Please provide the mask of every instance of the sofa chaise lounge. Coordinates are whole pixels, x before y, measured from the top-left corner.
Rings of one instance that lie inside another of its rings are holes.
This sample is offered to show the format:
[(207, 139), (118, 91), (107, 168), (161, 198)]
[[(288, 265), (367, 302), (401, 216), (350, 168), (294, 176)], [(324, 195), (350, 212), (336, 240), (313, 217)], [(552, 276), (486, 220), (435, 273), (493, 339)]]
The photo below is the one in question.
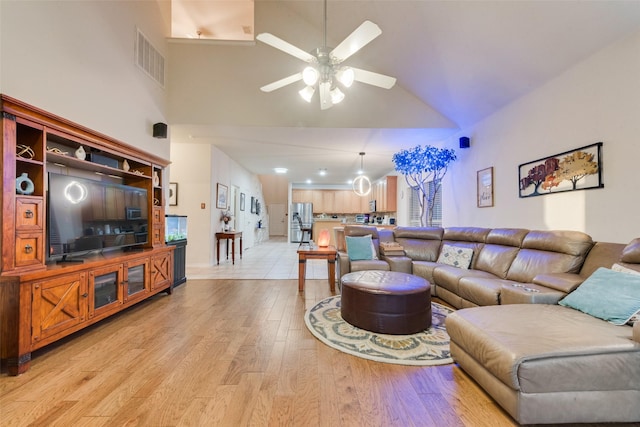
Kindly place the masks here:
[[(433, 295), (460, 309), (447, 317), (446, 324), (451, 340), (451, 354), (456, 363), (464, 370), (520, 424), (544, 424), (594, 422), (640, 422), (640, 323), (615, 325), (600, 318), (563, 305), (565, 298), (600, 274), (600, 270), (618, 266), (628, 272), (640, 272), (640, 238), (627, 245), (593, 241), (590, 236), (580, 232), (558, 231), (532, 231), (521, 229), (441, 228), (396, 227), (392, 230), (374, 230), (370, 227), (336, 229), (339, 275), (352, 270), (385, 269), (415, 274), (430, 280)], [(366, 236), (370, 232), (378, 260), (350, 260), (346, 245), (346, 236)], [(443, 258), (445, 247), (464, 250), (471, 254), (468, 265), (454, 266)], [(379, 247), (381, 241), (396, 241), (403, 246), (405, 256), (385, 256)], [(635, 291), (640, 299), (640, 287)]]

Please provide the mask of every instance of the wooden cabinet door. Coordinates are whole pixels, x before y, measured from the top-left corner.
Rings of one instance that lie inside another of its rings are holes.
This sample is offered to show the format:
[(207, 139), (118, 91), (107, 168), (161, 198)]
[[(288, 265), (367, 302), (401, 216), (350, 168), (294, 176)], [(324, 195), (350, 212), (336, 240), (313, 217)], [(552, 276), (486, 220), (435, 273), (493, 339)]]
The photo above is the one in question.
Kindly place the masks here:
[(85, 321), (87, 313), (87, 302), (88, 298), (86, 276), (85, 272), (80, 272), (56, 277), (32, 283), (32, 343), (36, 343)]
[(28, 197), (16, 197), (16, 231), (25, 231), (42, 230), (43, 224), (43, 202), (42, 198)]
[(314, 214), (326, 212), (325, 206), (324, 205), (323, 192), (319, 190), (312, 190), (311, 193), (312, 200), (311, 200), (313, 204), (313, 212)]
[(44, 265), (44, 236), (42, 231), (35, 231), (31, 232), (20, 232), (16, 233), (15, 244), (15, 268)]
[(154, 205), (152, 215), (152, 229), (151, 242), (154, 247), (163, 246), (165, 237), (164, 232), (164, 208), (156, 206)]
[(323, 208), (322, 213), (327, 213), (327, 214), (331, 213), (342, 212), (343, 211), (339, 210), (335, 203), (335, 190), (320, 190)]
[(173, 282), (173, 275), (172, 252), (168, 251), (151, 257), (151, 289), (154, 290), (170, 287)]

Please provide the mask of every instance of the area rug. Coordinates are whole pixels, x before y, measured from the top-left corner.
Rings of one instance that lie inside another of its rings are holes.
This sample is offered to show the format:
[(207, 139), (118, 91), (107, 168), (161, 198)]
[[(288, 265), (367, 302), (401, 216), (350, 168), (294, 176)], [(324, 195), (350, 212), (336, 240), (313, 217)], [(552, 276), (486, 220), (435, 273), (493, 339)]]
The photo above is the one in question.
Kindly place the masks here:
[(432, 325), (429, 329), (419, 333), (410, 335), (396, 335), (380, 334), (364, 330), (351, 325), (342, 319), (340, 307), (340, 295), (325, 298), (305, 313), (305, 322), (307, 327), (314, 336), (327, 345), (343, 352), (359, 357), (380, 362), (396, 364), (425, 366), (449, 364), (453, 362), (450, 356), (449, 338), (444, 325), (445, 318), (452, 310), (440, 304), (432, 302)]

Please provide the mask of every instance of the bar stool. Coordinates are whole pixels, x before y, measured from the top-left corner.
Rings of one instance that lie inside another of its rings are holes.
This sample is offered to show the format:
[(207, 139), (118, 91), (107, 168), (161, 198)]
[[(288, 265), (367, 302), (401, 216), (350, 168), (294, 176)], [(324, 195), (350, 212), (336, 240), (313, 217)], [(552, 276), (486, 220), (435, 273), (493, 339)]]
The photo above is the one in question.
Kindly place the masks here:
[[(297, 218), (301, 232), (302, 232), (301, 241), (301, 243), (309, 243), (312, 237), (312, 226), (307, 227), (303, 226), (302, 220), (300, 216), (297, 216)], [(305, 233), (309, 234), (308, 235), (308, 237), (305, 241)]]

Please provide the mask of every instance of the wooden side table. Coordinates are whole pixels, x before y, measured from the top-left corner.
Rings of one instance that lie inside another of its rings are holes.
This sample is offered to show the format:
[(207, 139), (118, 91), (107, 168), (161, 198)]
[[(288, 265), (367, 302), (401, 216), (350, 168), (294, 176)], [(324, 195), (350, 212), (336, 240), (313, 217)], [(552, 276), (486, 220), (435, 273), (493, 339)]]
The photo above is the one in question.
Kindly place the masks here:
[(235, 264), (235, 239), (239, 238), (240, 245), (239, 249), (240, 258), (242, 258), (242, 232), (229, 231), (231, 232), (221, 232), (215, 233), (216, 238), (217, 250), (217, 263), (219, 266), (220, 254), (220, 240), (222, 239), (226, 240), (226, 257), (228, 261), (229, 255), (229, 240), (233, 241), (232, 242), (232, 264)]
[(299, 246), (297, 253), (299, 257), (299, 292), (303, 292), (304, 288), (306, 271), (306, 259), (326, 259), (328, 263), (328, 278), (330, 286), (330, 291), (335, 292), (335, 267), (337, 252), (335, 246), (322, 247), (314, 246), (312, 247), (307, 244), (303, 244)]

